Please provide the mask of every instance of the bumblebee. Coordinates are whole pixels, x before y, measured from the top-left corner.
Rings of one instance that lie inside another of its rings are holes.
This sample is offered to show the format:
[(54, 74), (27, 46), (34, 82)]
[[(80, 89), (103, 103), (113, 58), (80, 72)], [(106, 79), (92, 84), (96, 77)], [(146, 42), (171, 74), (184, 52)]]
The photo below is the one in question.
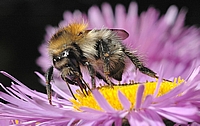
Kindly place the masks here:
[(87, 30), (87, 23), (72, 23), (67, 26), (59, 29), (52, 37), (49, 42), (48, 47), (48, 51), (53, 63), (53, 64), (47, 71), (45, 75), (46, 79), (46, 86), (49, 103), (52, 104), (51, 99), (51, 86), (50, 81), (52, 80), (53, 70), (55, 68), (60, 71), (61, 78), (65, 81), (74, 99), (76, 99), (69, 85), (70, 84), (79, 86), (83, 93), (87, 96), (87, 91), (91, 89), (88, 85), (83, 79), (80, 67), (86, 67), (89, 72), (91, 79), (92, 89), (96, 88), (95, 78), (103, 79), (106, 83), (112, 87), (113, 84), (110, 78), (114, 78), (115, 80), (122, 81), (122, 75), (124, 71), (125, 67), (125, 59), (128, 57), (139, 71), (145, 74), (154, 78), (158, 78), (155, 72), (144, 66), (144, 64), (140, 61), (138, 56), (130, 51), (123, 45), (122, 40), (126, 39), (129, 35), (125, 30), (119, 29), (105, 29), (107, 28)]

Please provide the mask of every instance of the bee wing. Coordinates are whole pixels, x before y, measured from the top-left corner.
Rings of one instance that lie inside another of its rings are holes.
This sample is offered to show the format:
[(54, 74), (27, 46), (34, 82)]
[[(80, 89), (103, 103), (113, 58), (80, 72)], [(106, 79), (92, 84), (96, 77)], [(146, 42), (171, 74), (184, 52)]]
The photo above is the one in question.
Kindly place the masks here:
[[(124, 39), (128, 38), (129, 35), (128, 32), (124, 31), (126, 30), (120, 29), (107, 29), (110, 30), (114, 32), (123, 40), (126, 40)], [(95, 29), (96, 32), (101, 30), (99, 29)], [(92, 30), (86, 30), (86, 32), (90, 32)]]
[(109, 29), (114, 32), (123, 40), (127, 38), (128, 38), (129, 35), (128, 32), (124, 31), (126, 30), (120, 29)]

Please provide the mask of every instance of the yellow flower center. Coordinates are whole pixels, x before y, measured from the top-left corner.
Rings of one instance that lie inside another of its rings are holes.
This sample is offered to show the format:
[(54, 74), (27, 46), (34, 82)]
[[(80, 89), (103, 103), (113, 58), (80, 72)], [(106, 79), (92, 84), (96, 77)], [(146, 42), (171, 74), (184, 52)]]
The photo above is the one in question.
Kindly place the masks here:
[[(107, 101), (114, 109), (119, 110), (123, 110), (123, 107), (118, 98), (118, 90), (120, 90), (126, 98), (130, 101), (131, 105), (131, 110), (134, 107), (136, 99), (136, 95), (138, 88), (140, 84), (138, 83), (130, 82), (130, 84), (124, 84), (117, 86), (113, 86), (113, 88), (112, 88), (108, 86), (102, 86), (98, 88), (99, 91)], [(77, 99), (78, 100), (71, 99), (72, 104), (73, 102), (73, 107), (78, 110), (80, 110), (80, 107), (87, 107), (98, 110), (102, 110), (102, 109), (98, 104), (94, 97), (93, 97), (92, 93), (89, 92), (87, 97), (86, 95), (86, 97), (78, 90), (75, 96)], [(161, 96), (165, 94), (173, 89), (182, 83), (185, 80), (175, 78), (173, 82), (167, 81), (162, 81), (160, 85), (157, 97)], [(156, 81), (154, 82), (147, 82), (143, 83), (145, 87), (143, 95), (143, 99), (144, 98), (148, 95), (153, 95), (156, 88), (158, 82)]]

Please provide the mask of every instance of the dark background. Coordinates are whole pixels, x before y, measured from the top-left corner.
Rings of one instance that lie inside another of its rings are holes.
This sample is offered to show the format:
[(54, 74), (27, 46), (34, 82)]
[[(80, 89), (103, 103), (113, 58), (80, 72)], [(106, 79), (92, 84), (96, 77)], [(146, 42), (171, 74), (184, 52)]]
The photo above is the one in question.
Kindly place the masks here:
[[(44, 92), (45, 88), (39, 83), (38, 78), (34, 73), (35, 70), (41, 72), (40, 68), (36, 65), (35, 61), (40, 55), (38, 52), (38, 47), (41, 43), (45, 34), (45, 29), (46, 25), (50, 25), (55, 26), (63, 19), (63, 12), (66, 10), (75, 11), (73, 10), (78, 9), (86, 13), (89, 7), (95, 4), (99, 6), (105, 1), (101, 0), (66, 0), (62, 1), (58, 0), (1, 0), (0, 3), (0, 69), (8, 72), (25, 84), (31, 88), (40, 91)], [(193, 1), (191, 0), (186, 2), (179, 0), (175, 0), (172, 2), (169, 1), (165, 2), (162, 0), (146, 0), (145, 2), (141, 0), (137, 2), (139, 7), (139, 13), (146, 10), (150, 6), (155, 6), (163, 15), (171, 4), (177, 5), (179, 9), (183, 7), (187, 7), (188, 9), (187, 17), (186, 21), (186, 25), (195, 25), (199, 26), (200, 22), (200, 1)], [(114, 8), (117, 3), (121, 3), (127, 7), (131, 1), (129, 0), (116, 0), (112, 1), (108, 1)], [(10, 80), (0, 74), (0, 82), (7, 86), (10, 84)]]

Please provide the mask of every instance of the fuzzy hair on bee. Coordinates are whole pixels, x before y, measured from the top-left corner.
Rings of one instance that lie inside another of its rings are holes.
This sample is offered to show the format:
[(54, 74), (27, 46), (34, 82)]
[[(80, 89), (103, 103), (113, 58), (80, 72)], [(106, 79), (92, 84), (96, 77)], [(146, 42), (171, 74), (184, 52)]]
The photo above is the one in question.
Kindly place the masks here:
[[(88, 30), (86, 23), (75, 23), (77, 22), (69, 24), (68, 26), (59, 29), (52, 37), (49, 42), (48, 47), (48, 52), (52, 60), (53, 64), (47, 71), (45, 75), (46, 77), (46, 81), (47, 85), (46, 86), (48, 97), (49, 103), (52, 104), (51, 99), (51, 86), (50, 82), (52, 78), (53, 73), (53, 69), (55, 68), (60, 71), (61, 78), (65, 81), (74, 99), (76, 99), (69, 85), (70, 84), (79, 86), (83, 94), (87, 95), (88, 90), (95, 89), (96, 87), (95, 78), (103, 79), (106, 83), (112, 87), (115, 84), (109, 78), (114, 78), (115, 80), (122, 81), (122, 75), (126, 66), (125, 59), (129, 58), (138, 70), (143, 73), (147, 75), (152, 77), (157, 78), (156, 73), (144, 66), (137, 55), (133, 53), (125, 47), (122, 41), (128, 37), (129, 35), (125, 30), (121, 29), (109, 29), (105, 28)], [(91, 79), (91, 87), (86, 83), (82, 76), (80, 67), (85, 67), (89, 72)]]

